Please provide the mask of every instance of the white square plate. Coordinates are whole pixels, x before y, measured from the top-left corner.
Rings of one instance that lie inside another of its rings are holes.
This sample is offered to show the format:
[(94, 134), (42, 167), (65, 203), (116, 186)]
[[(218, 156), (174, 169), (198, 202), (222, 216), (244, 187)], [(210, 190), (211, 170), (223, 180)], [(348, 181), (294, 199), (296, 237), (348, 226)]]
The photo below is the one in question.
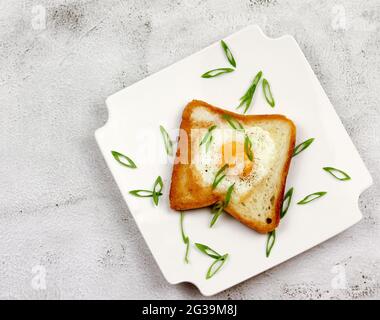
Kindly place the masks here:
[[(205, 80), (199, 76), (212, 68), (229, 67), (219, 42), (107, 98), (109, 117), (107, 124), (95, 132), (97, 142), (129, 208), (147, 244), (165, 277), (170, 283), (191, 282), (205, 295), (213, 295), (262, 272), (316, 245), (341, 232), (361, 219), (361, 214), (358, 208), (358, 198), (361, 192), (372, 184), (372, 180), (358, 153), (306, 59), (293, 37), (287, 35), (276, 39), (267, 38), (257, 26), (251, 26), (225, 39), (232, 51), (237, 62), (236, 72)], [(258, 70), (263, 70), (264, 77), (269, 80), (276, 102), (275, 109), (270, 108), (266, 103), (260, 86), (256, 92), (249, 114), (283, 114), (294, 121), (297, 127), (297, 144), (313, 136), (316, 140), (309, 148), (293, 159), (287, 182), (287, 188), (294, 187), (293, 200), (287, 215), (277, 230), (277, 239), (269, 258), (265, 257), (266, 237), (246, 227), (226, 214), (222, 215), (215, 226), (210, 230), (209, 225), (211, 217), (209, 208), (185, 213), (184, 228), (192, 243), (197, 242), (203, 243), (223, 254), (230, 253), (229, 258), (224, 266), (213, 278), (206, 280), (205, 275), (212, 260), (191, 246), (188, 265), (184, 263), (185, 246), (182, 241), (179, 226), (179, 214), (169, 208), (168, 195), (171, 180), (172, 164), (165, 161), (166, 156), (158, 125), (166, 127), (174, 141), (184, 106), (193, 99), (199, 99), (222, 108), (233, 111)], [(132, 197), (128, 191), (135, 189), (151, 189), (158, 174), (162, 176), (164, 183), (164, 193), (157, 208), (153, 206), (151, 199)], [(110, 150), (116, 150), (129, 156), (136, 162), (138, 169), (131, 170), (118, 164), (111, 154)], [(353, 180), (344, 182), (338, 181), (321, 169), (325, 166), (337, 167), (349, 173)], [(306, 195), (321, 190), (328, 191), (326, 196), (310, 204), (302, 206), (295, 204)]]

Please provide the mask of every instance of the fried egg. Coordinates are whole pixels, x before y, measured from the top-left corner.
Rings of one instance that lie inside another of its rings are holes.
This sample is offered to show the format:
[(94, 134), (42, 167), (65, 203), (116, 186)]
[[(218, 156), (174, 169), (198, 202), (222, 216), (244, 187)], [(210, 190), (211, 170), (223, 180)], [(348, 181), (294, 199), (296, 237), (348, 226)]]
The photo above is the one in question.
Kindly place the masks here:
[[(246, 127), (244, 131), (235, 130), (223, 121), (218, 121), (216, 129), (211, 132), (210, 137), (207, 142), (200, 145), (199, 141), (207, 135), (207, 129), (199, 129), (198, 138), (193, 144), (193, 163), (197, 171), (205, 184), (212, 185), (218, 172), (224, 165), (225, 169), (224, 174), (227, 176), (216, 186), (216, 191), (225, 192), (231, 184), (234, 184), (234, 192), (239, 195), (243, 195), (265, 178), (269, 174), (275, 158), (276, 148), (275, 144), (269, 132), (258, 126)], [(245, 152), (245, 142), (246, 136), (251, 140), (251, 146), (252, 156), (248, 157), (247, 152)]]

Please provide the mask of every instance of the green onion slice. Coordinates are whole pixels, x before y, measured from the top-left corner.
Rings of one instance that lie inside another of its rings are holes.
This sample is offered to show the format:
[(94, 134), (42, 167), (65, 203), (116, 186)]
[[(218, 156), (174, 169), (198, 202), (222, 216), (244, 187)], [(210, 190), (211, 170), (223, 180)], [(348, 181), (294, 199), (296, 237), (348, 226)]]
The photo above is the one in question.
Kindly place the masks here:
[(217, 259), (221, 258), (221, 255), (217, 252), (208, 246), (200, 243), (195, 243), (195, 246), (202, 252), (212, 258)]
[(221, 45), (229, 62), (232, 66), (236, 68), (236, 62), (233, 56), (231, 51), (226, 43), (222, 40), (221, 41)]
[[(283, 200), (282, 208), (280, 214), (280, 219), (284, 218), (289, 208), (291, 201), (294, 189), (292, 186), (286, 193)], [(268, 233), (266, 248), (266, 256), (269, 257), (271, 251), (274, 245), (276, 237), (276, 230), (271, 231), (273, 232)]]
[(244, 127), (243, 126), (238, 120), (231, 116), (227, 114), (223, 114), (222, 117), (225, 121), (226, 120), (233, 129), (241, 131), (244, 131)]
[[(294, 190), (292, 186), (286, 193), (284, 197), (282, 206), (280, 214), (280, 219), (284, 218), (289, 208)], [(276, 230), (274, 230), (269, 233), (268, 232), (266, 247), (266, 257), (269, 257), (270, 254), (275, 242), (276, 238)]]
[(329, 173), (337, 179), (341, 181), (343, 181), (350, 180), (351, 178), (347, 173), (339, 169), (331, 167), (325, 167), (322, 169)]
[(226, 261), (228, 257), (228, 254), (225, 254), (214, 261), (209, 268), (207, 272), (206, 277), (207, 280), (213, 277), (222, 267)]
[(218, 201), (212, 206), (211, 211), (211, 213), (214, 214), (218, 212), (219, 210), (223, 210), (224, 206), (224, 201)]
[(323, 196), (328, 193), (326, 192), (322, 191), (320, 192), (316, 192), (306, 196), (306, 197), (297, 203), (297, 204), (301, 205), (306, 204)]
[(185, 263), (189, 263), (188, 256), (189, 252), (190, 242), (189, 237), (185, 235), (184, 229), (183, 226), (183, 221), (184, 215), (182, 211), (180, 214), (180, 226), (182, 238), (183, 241), (186, 246), (185, 256), (184, 259)]
[(240, 99), (240, 103), (238, 107), (236, 108), (238, 109), (244, 105), (245, 105), (245, 107), (243, 113), (245, 114), (248, 110), (251, 104), (253, 96), (256, 90), (258, 84), (262, 76), (262, 71), (259, 71), (256, 75), (251, 85), (246, 92)]
[(291, 202), (294, 189), (292, 186), (286, 193), (284, 197), (281, 211), (280, 216), (281, 219), (285, 216), (289, 208)]
[(276, 230), (274, 230), (268, 233), (268, 234), (266, 246), (266, 257), (269, 257), (270, 254), (275, 242), (276, 238)]
[[(129, 192), (130, 194), (135, 196), (138, 197), (153, 197), (153, 192), (150, 190), (146, 190), (140, 189), (142, 190), (133, 190)], [(163, 194), (161, 193), (157, 193), (157, 195), (161, 196)]]
[(161, 193), (163, 186), (163, 182), (161, 176), (158, 176), (154, 184), (153, 189), (153, 193), (152, 191), (153, 200), (156, 206), (158, 205), (159, 200), (159, 196), (162, 195)]
[(212, 207), (211, 211), (214, 215), (212, 219), (210, 225), (210, 229), (215, 224), (219, 217), (223, 212), (224, 210), (228, 205), (230, 201), (232, 193), (234, 188), (234, 184), (233, 184), (228, 188), (225, 199), (224, 201), (219, 201)]
[(263, 92), (266, 100), (268, 104), (272, 107), (276, 106), (275, 105), (275, 102), (273, 97), (269, 83), (267, 80), (267, 79), (264, 78), (262, 82)]
[(252, 143), (249, 137), (247, 136), (249, 135), (245, 135), (244, 145), (244, 149), (246, 154), (250, 161), (254, 161), (253, 160)]
[(223, 74), (229, 73), (234, 71), (234, 69), (230, 68), (218, 68), (209, 71), (201, 75), (203, 76), (200, 77), (205, 78), (211, 78), (219, 76)]
[(206, 151), (208, 151), (212, 141), (213, 141), (213, 136), (211, 135), (207, 141), (205, 147), (206, 147)]
[(314, 138), (311, 138), (303, 142), (296, 146), (293, 153), (293, 157), (297, 155), (309, 147), (314, 140)]
[(144, 198), (147, 197), (152, 197), (153, 199), (154, 204), (157, 206), (159, 201), (159, 197), (162, 196), (163, 182), (161, 177), (159, 175), (155, 181), (154, 186), (152, 191), (150, 190), (138, 189), (140, 190), (133, 190), (129, 192), (130, 194), (135, 196)]
[(183, 221), (184, 215), (182, 211), (180, 214), (180, 221), (181, 233), (183, 241), (185, 244), (188, 241), (188, 237), (185, 235), (183, 225)]
[(226, 175), (224, 173), (227, 168), (228, 168), (228, 164), (225, 164), (222, 168), (217, 171), (219, 172), (217, 172), (212, 185), (212, 189), (215, 189), (220, 182), (224, 179)]
[(230, 201), (231, 197), (234, 187), (234, 183), (235, 184), (234, 182), (228, 189), (226, 195), (224, 203), (224, 207), (225, 209), (228, 205)]
[(212, 219), (210, 223), (210, 229), (215, 224), (219, 217), (223, 212), (224, 208), (225, 208), (224, 205), (221, 205), (221, 206), (219, 204), (212, 206), (211, 212), (214, 214)]
[(200, 143), (200, 147), (203, 144), (208, 142), (212, 135), (212, 131), (218, 127), (216, 125), (212, 125), (214, 126), (209, 127), (207, 132), (203, 138)]
[(160, 125), (160, 130), (164, 141), (166, 153), (171, 156), (173, 155), (173, 144), (172, 140), (171, 140), (169, 135), (163, 126)]
[(184, 261), (188, 264), (189, 263), (188, 254), (189, 256), (190, 242), (188, 238), (188, 241), (186, 243), (186, 248)]
[(137, 168), (136, 164), (134, 163), (132, 159), (127, 156), (120, 153), (116, 151), (111, 151), (112, 155), (113, 155), (114, 159), (122, 165), (129, 168)]

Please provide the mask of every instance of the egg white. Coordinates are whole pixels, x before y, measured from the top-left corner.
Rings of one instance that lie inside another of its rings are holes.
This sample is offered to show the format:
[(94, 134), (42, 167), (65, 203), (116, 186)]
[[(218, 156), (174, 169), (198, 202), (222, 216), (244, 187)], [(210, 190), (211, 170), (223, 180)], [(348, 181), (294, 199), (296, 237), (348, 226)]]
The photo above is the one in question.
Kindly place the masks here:
[[(251, 139), (254, 158), (252, 170), (246, 177), (242, 177), (241, 173), (244, 168), (244, 159), (238, 159), (235, 166), (226, 170), (226, 176), (217, 186), (216, 191), (225, 192), (230, 185), (234, 183), (234, 194), (243, 195), (265, 178), (269, 173), (275, 159), (276, 147), (274, 142), (269, 132), (257, 126), (246, 128), (244, 132), (231, 129), (230, 125), (217, 121), (218, 128), (212, 131), (212, 140), (208, 147), (203, 143), (200, 147), (198, 141), (193, 145), (195, 157), (193, 160), (195, 167), (205, 184), (211, 185), (213, 182), (218, 171), (223, 165), (222, 158), (222, 145), (235, 141), (239, 146), (244, 146), (245, 134)], [(203, 137), (207, 130), (203, 130), (198, 137)]]

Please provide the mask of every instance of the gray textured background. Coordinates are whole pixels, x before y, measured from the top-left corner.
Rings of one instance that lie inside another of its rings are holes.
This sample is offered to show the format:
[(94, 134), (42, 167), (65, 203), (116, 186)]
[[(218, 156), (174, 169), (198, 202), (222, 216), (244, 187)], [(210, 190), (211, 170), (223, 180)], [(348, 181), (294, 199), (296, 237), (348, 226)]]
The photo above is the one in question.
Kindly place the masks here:
[[(195, 287), (187, 284), (172, 286), (165, 281), (140, 235), (98, 150), (93, 134), (108, 119), (104, 101), (107, 96), (157, 71), (250, 24), (259, 24), (270, 37), (290, 34), (295, 37), (317, 75), (374, 178), (375, 184), (362, 195), (359, 204), (365, 218), (352, 228), (327, 242), (265, 273), (220, 294), (214, 298), (248, 299), (252, 298), (301, 299), (318, 298), (380, 298), (380, 199), (380, 147), (380, 115), (379, 111), (380, 67), (380, 4), (379, 0), (359, 1), (299, 1), (246, 0), (236, 1), (206, 0), (158, 1), (124, 0), (95, 1), (0, 0), (0, 298), (20, 299), (25, 298), (166, 298), (183, 299), (202, 298)], [(346, 275), (346, 288), (333, 288), (334, 265), (339, 265)], [(38, 4), (46, 8), (46, 29), (38, 30), (35, 19), (39, 12)], [(46, 286), (37, 280), (43, 278), (45, 269)]]

